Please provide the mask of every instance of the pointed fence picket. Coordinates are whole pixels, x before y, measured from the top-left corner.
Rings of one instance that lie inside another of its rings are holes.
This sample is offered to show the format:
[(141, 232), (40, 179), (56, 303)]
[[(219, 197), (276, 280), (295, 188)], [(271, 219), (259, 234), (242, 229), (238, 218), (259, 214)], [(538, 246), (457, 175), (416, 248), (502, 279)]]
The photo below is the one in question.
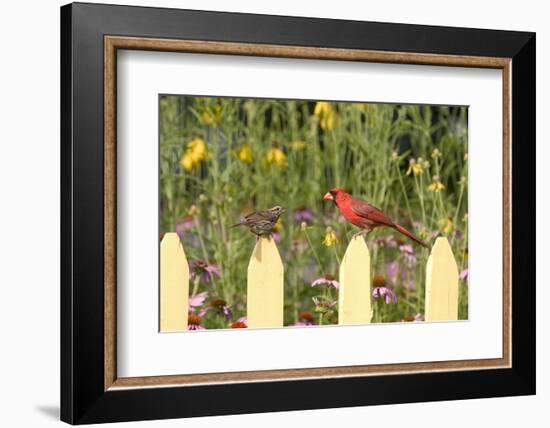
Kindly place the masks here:
[(274, 240), (271, 236), (260, 236), (257, 241), (248, 266), (247, 295), (247, 323), (248, 327), (283, 327), (284, 303), (284, 269), (281, 258)]
[(176, 233), (166, 233), (161, 241), (160, 250), (160, 332), (187, 330), (188, 321), (189, 276), (189, 269), (185, 253), (179, 237)]
[(339, 296), (339, 301), (338, 324), (361, 324), (370, 323), (372, 318), (371, 295), (370, 254), (364, 238), (361, 236), (355, 236), (351, 241), (348, 246), (340, 266), (339, 283), (340, 281)]
[(457, 264), (450, 245), (446, 238), (438, 237), (432, 249), (427, 263), (426, 272), (425, 318), (426, 321), (458, 320), (458, 316), (459, 276)]
[[(249, 262), (247, 275), (247, 325), (251, 328), (283, 326), (284, 300), (284, 267), (275, 242), (272, 237), (263, 236), (258, 239)], [(188, 316), (189, 270), (185, 253), (178, 235), (174, 233), (167, 233), (161, 243), (160, 278), (160, 331), (178, 331), (187, 329)], [(339, 283), (338, 324), (370, 324), (372, 316), (371, 271), (369, 250), (363, 237), (357, 236), (350, 241), (340, 266)], [(457, 265), (448, 240), (443, 237), (438, 237), (432, 249), (426, 266), (425, 303), (425, 321), (458, 320), (458, 289), (459, 281)]]

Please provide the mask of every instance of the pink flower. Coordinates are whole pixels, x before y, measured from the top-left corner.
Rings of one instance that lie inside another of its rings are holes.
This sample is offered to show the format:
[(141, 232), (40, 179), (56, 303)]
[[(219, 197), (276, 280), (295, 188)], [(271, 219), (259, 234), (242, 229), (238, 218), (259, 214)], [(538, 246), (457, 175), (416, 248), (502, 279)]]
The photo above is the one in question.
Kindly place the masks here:
[(200, 325), (190, 324), (188, 326), (188, 330), (191, 331), (202, 330), (206, 330), (206, 328)]
[(188, 318), (188, 330), (205, 330), (206, 328), (200, 325), (202, 320), (201, 317), (193, 313), (189, 313)]
[(372, 296), (376, 299), (381, 297), (384, 298), (386, 304), (395, 303), (397, 303), (398, 299), (397, 296), (394, 291), (389, 288), (382, 286), (378, 287), (375, 287), (372, 292)]
[(397, 241), (396, 241), (394, 236), (392, 235), (388, 235), (386, 236), (382, 236), (375, 239), (374, 244), (379, 247), (385, 247), (396, 248), (397, 246)]
[(199, 312), (199, 316), (202, 317), (208, 313), (208, 312), (212, 311), (227, 318), (227, 320), (231, 320), (233, 315), (231, 308), (224, 300), (220, 299), (216, 299), (211, 301), (208, 307), (204, 308)]
[(305, 311), (298, 314), (298, 321), (293, 325), (297, 326), (308, 326), (315, 325), (314, 318), (313, 314), (309, 311)]
[(208, 292), (204, 291), (206, 292), (197, 293), (199, 294), (190, 297), (189, 300), (189, 311), (190, 311), (194, 312), (195, 308), (202, 306), (204, 302), (208, 297)]
[(214, 275), (216, 275), (218, 278), (222, 276), (218, 265), (214, 264), (210, 265), (207, 262), (200, 260), (189, 261), (190, 273), (190, 279), (192, 280), (198, 277), (203, 281), (207, 283), (211, 282)]
[(186, 217), (181, 219), (177, 221), (176, 226), (176, 233), (180, 236), (181, 236), (187, 231), (192, 229), (196, 226), (196, 222), (193, 216), (188, 216)]
[(411, 268), (415, 266), (416, 264), (416, 256), (413, 248), (412, 245), (408, 244), (404, 244), (399, 246), (399, 248), (404, 258), (404, 260), (408, 267)]
[(312, 287), (320, 285), (328, 285), (334, 287), (335, 289), (339, 289), (339, 282), (337, 281), (336, 280), (334, 276), (330, 274), (326, 274), (325, 276), (315, 279), (311, 284)]
[(389, 280), (392, 284), (395, 284), (397, 279), (398, 271), (398, 265), (396, 261), (392, 261), (386, 265), (386, 270), (387, 276)]
[(309, 222), (313, 221), (314, 217), (314, 216), (313, 212), (307, 209), (308, 208), (299, 208), (294, 211), (294, 220), (300, 223), (303, 222)]
[(232, 328), (247, 328), (247, 317), (243, 316), (238, 319), (229, 326)]
[(468, 281), (469, 273), (469, 269), (467, 268), (460, 272), (459, 277), (460, 280), (464, 280), (466, 282)]
[(413, 322), (424, 321), (422, 314), (418, 313), (414, 316), (406, 316), (400, 321), (405, 322)]

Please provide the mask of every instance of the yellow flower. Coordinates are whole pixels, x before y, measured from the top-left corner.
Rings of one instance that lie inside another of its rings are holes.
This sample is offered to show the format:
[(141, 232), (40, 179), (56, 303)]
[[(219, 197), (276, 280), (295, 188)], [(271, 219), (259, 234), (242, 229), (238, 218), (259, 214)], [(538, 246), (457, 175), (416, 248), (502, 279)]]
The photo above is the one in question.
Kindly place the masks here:
[(191, 205), (187, 212), (189, 216), (195, 216), (199, 214), (200, 214), (200, 209), (195, 205)]
[(200, 115), (202, 123), (208, 125), (213, 125), (211, 124), (219, 125), (220, 121), (221, 121), (222, 109), (221, 105), (217, 104), (212, 107), (208, 107), (203, 110)]
[(286, 162), (286, 156), (284, 152), (279, 148), (271, 148), (268, 152), (266, 156), (266, 159), (269, 165), (274, 164), (280, 167), (286, 167), (287, 163)]
[(373, 128), (375, 126), (376, 122), (376, 106), (371, 104), (365, 103), (352, 103), (352, 107), (358, 110), (363, 113), (366, 117), (367, 121), (367, 124), (369, 128)]
[(424, 170), (424, 166), (420, 157), (418, 161), (414, 159), (410, 159), (409, 163), (409, 167), (406, 173), (406, 175), (415, 174), (413, 175), (418, 176), (422, 174)]
[(335, 114), (331, 104), (328, 102), (317, 102), (314, 111), (314, 115), (318, 117), (320, 122), (319, 122), (322, 129), (329, 131), (333, 129), (335, 125)]
[(427, 229), (423, 227), (418, 233), (418, 237), (419, 237), (424, 240), (429, 238), (429, 233)]
[(203, 140), (199, 138), (195, 138), (187, 144), (186, 149), (180, 161), (180, 165), (186, 170), (191, 170), (198, 166), (201, 162), (205, 160), (207, 156), (206, 149), (206, 144)]
[(281, 217), (279, 217), (275, 225), (273, 226), (272, 231), (275, 232), (280, 232), (281, 228), (282, 228), (283, 222)]
[(237, 154), (238, 159), (246, 163), (252, 163), (253, 157), (251, 146), (248, 144), (243, 144), (240, 148)]
[(433, 179), (432, 183), (428, 186), (428, 190), (434, 192), (439, 192), (444, 189), (445, 189), (445, 185), (441, 182), (437, 176), (434, 176)]
[(440, 158), (442, 155), (440, 151), (436, 148), (434, 148), (431, 154), (431, 156), (433, 159)]
[(362, 103), (352, 103), (352, 106), (357, 109), (361, 111), (365, 111), (368, 110), (368, 104)]
[(422, 160), (422, 158), (418, 158), (417, 161), (417, 162), (422, 164), (423, 169), (429, 169), (430, 167), (430, 162), (426, 160)]
[(440, 229), (444, 234), (448, 234), (453, 230), (454, 226), (452, 219), (448, 218), (444, 218), (439, 221), (439, 225)]
[(394, 150), (393, 152), (392, 150), (391, 156), (391, 160), (393, 161), (397, 161), (399, 158), (398, 152)]
[(290, 143), (290, 147), (294, 150), (301, 150), (305, 148), (306, 146), (306, 145), (305, 141), (299, 140), (295, 140)]
[(324, 239), (322, 243), (326, 246), (329, 247), (338, 243), (338, 239), (336, 234), (332, 228), (331, 227), (327, 227), (326, 232)]
[(465, 176), (461, 176), (460, 180), (458, 182), (459, 185), (464, 186), (462, 185), (466, 184), (466, 178)]

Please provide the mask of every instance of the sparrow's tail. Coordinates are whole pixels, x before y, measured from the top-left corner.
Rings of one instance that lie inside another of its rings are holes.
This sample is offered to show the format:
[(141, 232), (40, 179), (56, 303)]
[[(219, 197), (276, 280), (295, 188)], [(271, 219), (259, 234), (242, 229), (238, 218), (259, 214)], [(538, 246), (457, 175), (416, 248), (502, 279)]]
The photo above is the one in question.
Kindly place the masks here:
[(409, 238), (425, 248), (430, 249), (430, 247), (424, 242), (411, 233), (401, 226), (397, 224), (394, 224), (393, 227), (398, 231)]

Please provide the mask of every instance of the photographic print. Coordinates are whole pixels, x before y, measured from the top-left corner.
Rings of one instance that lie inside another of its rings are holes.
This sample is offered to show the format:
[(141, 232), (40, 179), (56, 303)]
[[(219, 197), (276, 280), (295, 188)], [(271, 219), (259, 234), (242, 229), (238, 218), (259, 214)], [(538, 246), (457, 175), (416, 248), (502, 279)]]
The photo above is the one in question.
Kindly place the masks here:
[(535, 248), (535, 34), (526, 32), (136, 7), (80, 4), (61, 7), (61, 302), (61, 420), (75, 424), (130, 421), (535, 394)]
[(369, 103), (163, 95), (159, 97), (160, 138), (160, 197), (161, 331), (294, 326), (303, 327), (349, 324), (466, 320), (468, 316), (468, 154), (468, 107), (461, 106), (411, 105)]

